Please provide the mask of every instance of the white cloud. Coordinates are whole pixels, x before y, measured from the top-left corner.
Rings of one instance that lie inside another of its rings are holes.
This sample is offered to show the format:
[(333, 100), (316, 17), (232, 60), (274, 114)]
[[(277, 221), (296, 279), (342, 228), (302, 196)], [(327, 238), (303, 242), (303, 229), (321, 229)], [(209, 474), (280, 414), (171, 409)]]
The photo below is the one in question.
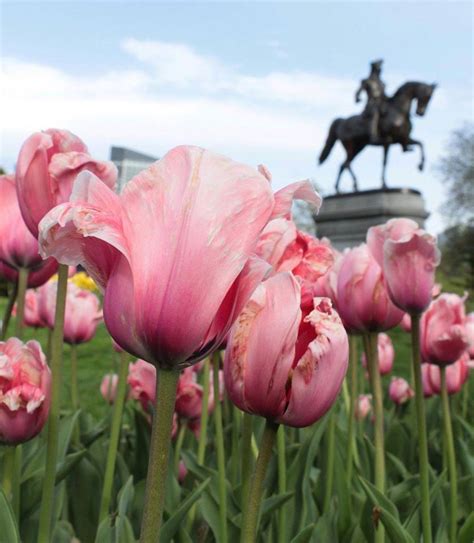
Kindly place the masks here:
[[(133, 70), (114, 70), (98, 75), (79, 75), (47, 65), (21, 61), (14, 58), (3, 59), (0, 74), (1, 164), (12, 169), (20, 145), (31, 132), (52, 126), (67, 128), (81, 136), (96, 157), (107, 158), (111, 144), (123, 145), (159, 156), (176, 144), (189, 143), (205, 146), (251, 164), (266, 163), (274, 173), (275, 186), (312, 176), (327, 192), (331, 192), (338, 167), (344, 157), (343, 149), (337, 144), (327, 163), (317, 170), (316, 157), (323, 145), (331, 118), (355, 113), (357, 109), (352, 101), (357, 81), (301, 71), (249, 74), (225, 64), (217, 58), (203, 55), (183, 44), (127, 39), (122, 44), (123, 49), (137, 61)], [(426, 118), (415, 120), (415, 135), (427, 143), (428, 168), (442, 149), (449, 130), (456, 127), (457, 119), (468, 118), (469, 107), (455, 101), (450, 89), (443, 89), (444, 93), (434, 99)], [(402, 155), (396, 148), (390, 155), (388, 177), (390, 186), (410, 186), (423, 190), (432, 211), (436, 211), (442, 200), (440, 186), (429, 170), (422, 175), (416, 170), (417, 154)], [(381, 150), (370, 149), (357, 158), (354, 167), (363, 189), (380, 185)], [(442, 225), (436, 212), (429, 225), (439, 231)], [(350, 180), (346, 177), (343, 182), (344, 188), (351, 188)]]

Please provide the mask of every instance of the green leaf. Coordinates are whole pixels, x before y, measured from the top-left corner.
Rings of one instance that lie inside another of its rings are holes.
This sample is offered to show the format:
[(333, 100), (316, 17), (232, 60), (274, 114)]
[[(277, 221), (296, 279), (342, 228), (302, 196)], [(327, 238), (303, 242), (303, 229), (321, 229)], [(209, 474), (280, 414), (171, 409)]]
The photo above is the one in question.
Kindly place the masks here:
[(0, 487), (0, 514), (1, 540), (10, 543), (20, 543), (20, 539), (18, 529), (14, 515), (9, 502), (4, 493)]
[(458, 535), (458, 539), (459, 543), (472, 543), (474, 540), (474, 512), (471, 512), (464, 523), (460, 530)]
[(309, 540), (310, 541), (316, 526), (314, 523), (309, 525), (304, 528), (292, 539), (290, 543), (309, 543)]
[(180, 505), (170, 518), (163, 525), (160, 532), (160, 539), (163, 541), (171, 541), (171, 540), (177, 532), (181, 525), (181, 524), (187, 513), (194, 503), (199, 499), (210, 482), (210, 478), (208, 478), (195, 489)]
[(293, 497), (294, 493), (293, 491), (277, 495), (271, 496), (263, 500), (261, 508), (261, 518), (267, 515), (271, 515), (274, 511), (278, 509), (291, 498)]
[(118, 515), (126, 516), (128, 512), (134, 497), (133, 476), (130, 476), (125, 484), (120, 491), (118, 497)]
[(398, 543), (414, 543), (413, 539), (407, 530), (403, 526), (400, 521), (397, 509), (393, 503), (385, 496), (371, 483), (359, 476), (359, 479), (368, 498), (372, 503), (373, 507), (378, 509), (381, 520), (390, 538)]

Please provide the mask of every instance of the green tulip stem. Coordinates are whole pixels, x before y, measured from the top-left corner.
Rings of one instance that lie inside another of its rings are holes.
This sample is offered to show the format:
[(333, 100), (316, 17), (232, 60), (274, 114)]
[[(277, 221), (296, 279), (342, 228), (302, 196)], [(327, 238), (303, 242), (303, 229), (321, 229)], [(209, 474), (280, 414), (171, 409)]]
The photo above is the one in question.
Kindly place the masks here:
[[(367, 342), (368, 350), (366, 353), (369, 373), (372, 389), (375, 421), (374, 422), (375, 466), (374, 480), (376, 488), (384, 494), (385, 492), (385, 463), (384, 440), (384, 419), (382, 390), (378, 359), (378, 346), (377, 348), (378, 337), (378, 333), (369, 333)], [(376, 543), (383, 543), (384, 539), (384, 529), (380, 522), (375, 532), (375, 539)]]
[(336, 425), (335, 414), (332, 409), (327, 415), (329, 419), (325, 439), (326, 450), (325, 471), (326, 478), (325, 481), (325, 490), (323, 504), (323, 512), (327, 513), (329, 509), (332, 495), (334, 474), (335, 446), (335, 427)]
[(241, 414), (240, 410), (235, 405), (231, 404), (232, 421), (231, 436), (231, 451), (232, 451), (230, 463), (230, 479), (233, 487), (238, 486), (239, 468), (240, 446), (239, 437), (240, 439)]
[(431, 543), (432, 539), (432, 535), (430, 505), (429, 466), (426, 422), (425, 409), (422, 380), (420, 348), (420, 314), (411, 314), (411, 321), (412, 351), (412, 371), (414, 380), (418, 443), (419, 453), (420, 488), (421, 502), (421, 510), (423, 537), (424, 543)]
[(105, 471), (99, 514), (99, 524), (108, 516), (111, 499), (115, 469), (121, 426), (123, 411), (127, 390), (128, 360), (128, 354), (122, 351), (120, 354), (120, 360), (117, 387), (113, 408), (112, 419)]
[[(277, 445), (278, 467), (278, 493), (281, 495), (285, 493), (287, 489), (287, 477), (286, 461), (285, 438), (285, 426), (280, 426), (277, 433)], [(278, 543), (287, 543), (286, 532), (286, 517), (287, 513), (284, 505), (280, 507), (278, 515)]]
[(219, 542), (227, 543), (228, 539), (227, 518), (227, 494), (226, 485), (225, 462), (224, 439), (222, 417), (222, 405), (220, 399), (219, 374), (220, 354), (218, 350), (213, 356), (213, 376), (214, 398), (214, 418), (216, 439), (218, 474), (219, 504), (220, 534)]
[(208, 407), (209, 403), (210, 381), (210, 363), (209, 358), (206, 358), (204, 362), (203, 375), (203, 394), (202, 399), (201, 420), (198, 447), (197, 460), (199, 465), (203, 465), (205, 457), (206, 444), (207, 440), (207, 432), (209, 413)]
[(70, 353), (70, 362), (71, 366), (70, 370), (71, 374), (71, 399), (72, 405), (74, 412), (78, 410), (79, 406), (79, 401), (78, 378), (77, 355), (77, 345), (72, 343)]
[(350, 356), (349, 360), (350, 370), (350, 404), (348, 424), (348, 448), (346, 470), (348, 485), (350, 485), (352, 480), (353, 460), (357, 458), (356, 442), (354, 433), (355, 427), (355, 408), (358, 400), (357, 385), (357, 366), (358, 362), (357, 357), (357, 336), (352, 334), (349, 336), (350, 346)]
[(449, 539), (451, 543), (456, 543), (457, 521), (457, 483), (456, 462), (452, 428), (450, 408), (446, 380), (446, 367), (440, 367), (441, 379), (441, 394), (443, 415), (444, 435), (444, 439), (447, 449), (447, 455), (450, 489), (450, 516)]
[(241, 510), (243, 511), (247, 502), (253, 464), (251, 443), (252, 439), (252, 426), (253, 420), (252, 415), (244, 412), (242, 419), (241, 450)]
[(243, 512), (241, 538), (241, 543), (254, 543), (256, 540), (256, 534), (263, 491), (263, 485), (266, 473), (272, 454), (273, 447), (276, 439), (278, 428), (278, 424), (267, 419), (253, 476), (250, 485), (250, 489), (247, 501)]
[(0, 340), (3, 341), (6, 339), (7, 332), (13, 309), (17, 298), (18, 286), (18, 282), (15, 282), (12, 286), (9, 295), (7, 305), (6, 305), (2, 321), (2, 325), (1, 329)]
[(24, 324), (24, 320), (25, 304), (28, 276), (29, 271), (25, 268), (20, 268), (18, 274), (18, 283), (17, 304), (16, 325), (15, 330), (16, 338), (23, 339)]
[(7, 446), (4, 451), (3, 462), (2, 485), (3, 491), (7, 499), (13, 505), (13, 478), (15, 470), (15, 446)]
[(54, 327), (51, 342), (50, 366), (52, 375), (50, 412), (49, 413), (45, 471), (40, 512), (38, 534), (38, 543), (49, 543), (53, 540), (51, 536), (52, 522), (52, 515), (54, 507), (54, 493), (58, 451), (58, 439), (60, 408), (63, 341), (64, 320), (68, 277), (68, 265), (59, 264), (56, 304)]
[(141, 528), (140, 543), (155, 543), (159, 541), (159, 537), (163, 514), (169, 456), (171, 444), (171, 436), (178, 381), (180, 371), (157, 368), (157, 385), (155, 407), (153, 417), (149, 460), (145, 494), (144, 509)]

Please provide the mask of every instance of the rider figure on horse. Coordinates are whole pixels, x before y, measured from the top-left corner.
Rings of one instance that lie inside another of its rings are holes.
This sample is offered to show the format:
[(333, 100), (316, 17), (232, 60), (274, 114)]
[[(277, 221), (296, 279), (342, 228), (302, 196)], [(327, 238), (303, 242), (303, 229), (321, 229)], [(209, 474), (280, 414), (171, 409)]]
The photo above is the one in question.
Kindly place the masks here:
[(384, 114), (386, 97), (385, 92), (385, 85), (380, 77), (383, 60), (378, 60), (371, 63), (371, 71), (369, 77), (362, 80), (360, 86), (355, 95), (355, 101), (360, 103), (360, 95), (364, 90), (367, 95), (367, 103), (362, 116), (368, 118), (370, 143), (375, 144), (380, 143), (379, 124), (380, 117)]

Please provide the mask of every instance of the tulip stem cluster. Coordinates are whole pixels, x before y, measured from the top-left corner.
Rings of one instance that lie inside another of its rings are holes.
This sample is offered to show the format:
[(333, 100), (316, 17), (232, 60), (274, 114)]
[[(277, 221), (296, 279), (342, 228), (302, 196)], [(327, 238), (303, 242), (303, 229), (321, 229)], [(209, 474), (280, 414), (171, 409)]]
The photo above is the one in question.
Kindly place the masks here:
[(180, 373), (178, 370), (167, 370), (157, 367), (157, 388), (152, 425), (152, 429), (145, 498), (140, 540), (141, 543), (155, 543), (159, 540), (159, 536), (162, 520), (171, 438), (172, 427), (178, 381)]
[(208, 410), (210, 386), (210, 362), (207, 357), (204, 362), (203, 375), (203, 394), (202, 399), (201, 422), (201, 428), (199, 436), (197, 459), (199, 465), (203, 465), (205, 457), (205, 453), (207, 438), (207, 432), (209, 409)]
[(51, 530), (56, 470), (58, 450), (58, 440), (60, 407), (62, 360), (64, 322), (68, 275), (68, 266), (61, 264), (58, 271), (58, 279), (54, 328), (51, 341), (51, 371), (52, 375), (50, 411), (49, 415), (45, 472), (41, 505), (38, 535), (38, 543), (51, 543)]
[[(280, 496), (286, 492), (287, 488), (287, 483), (286, 476), (287, 472), (286, 467), (285, 433), (285, 426), (281, 425), (277, 434), (277, 445), (278, 467), (278, 491)], [(284, 505), (280, 507), (278, 521), (278, 539), (279, 543), (286, 543), (287, 540), (286, 535), (286, 513)]]
[(13, 285), (9, 294), (8, 300), (3, 317), (0, 337), (0, 341), (5, 341), (8, 327), (11, 317), (14, 305), (16, 301), (18, 289), (18, 282), (15, 282)]
[(336, 424), (335, 413), (332, 411), (328, 413), (328, 427), (326, 435), (326, 472), (325, 491), (323, 505), (323, 512), (326, 513), (328, 512), (332, 496), (334, 472), (335, 448), (335, 428)]
[(241, 451), (242, 449), (241, 464), (241, 509), (244, 510), (248, 495), (252, 468), (252, 450), (251, 446), (252, 442), (252, 429), (253, 417), (248, 413), (244, 412), (242, 418)]
[(123, 411), (127, 390), (128, 358), (128, 354), (122, 351), (120, 354), (120, 361), (116, 397), (115, 397), (107, 458), (103, 485), (100, 508), (99, 519), (99, 525), (108, 515), (111, 498), (114, 476), (117, 453), (120, 435), (121, 424)]
[(72, 406), (75, 413), (79, 407), (79, 401), (78, 378), (77, 355), (77, 346), (74, 344), (72, 344), (70, 354), (70, 365), (71, 387), (71, 398)]
[(441, 393), (443, 414), (444, 434), (444, 440), (446, 445), (448, 466), (450, 487), (450, 516), (449, 539), (451, 543), (456, 543), (457, 519), (457, 475), (455, 454), (450, 409), (446, 380), (446, 367), (440, 367), (441, 379)]
[[(378, 360), (377, 333), (369, 333), (366, 337), (365, 343), (369, 374), (372, 390), (374, 406), (374, 434), (375, 456), (375, 468), (374, 479), (376, 488), (381, 492), (385, 494), (385, 462), (384, 439), (384, 422), (383, 401), (381, 381)], [(384, 531), (383, 527), (380, 523), (376, 530), (375, 539), (376, 543), (383, 543), (384, 539)]]
[(219, 506), (220, 530), (220, 537), (219, 541), (223, 543), (227, 543), (228, 539), (227, 522), (227, 494), (226, 485), (225, 462), (224, 441), (222, 417), (222, 405), (219, 399), (220, 394), (219, 389), (219, 371), (220, 355), (218, 351), (213, 356), (213, 379), (215, 406), (214, 409), (214, 417), (216, 437), (217, 459), (218, 470)]
[(420, 314), (412, 314), (411, 319), (412, 349), (412, 371), (414, 379), (415, 399), (418, 432), (419, 454), (420, 486), (423, 536), (424, 543), (431, 543), (432, 539), (430, 504), (429, 471), (429, 466), (427, 436), (425, 409), (423, 390), (421, 367), (420, 344)]
[(272, 454), (273, 447), (275, 442), (279, 424), (267, 419), (257, 460), (249, 492), (248, 499), (245, 504), (242, 522), (241, 543), (251, 543), (255, 542), (261, 502), (263, 493), (263, 485), (266, 473)]
[(23, 339), (24, 319), (25, 305), (25, 301), (28, 279), (28, 275), (29, 271), (25, 268), (19, 268), (18, 281), (17, 304), (16, 327), (15, 334), (19, 339)]

